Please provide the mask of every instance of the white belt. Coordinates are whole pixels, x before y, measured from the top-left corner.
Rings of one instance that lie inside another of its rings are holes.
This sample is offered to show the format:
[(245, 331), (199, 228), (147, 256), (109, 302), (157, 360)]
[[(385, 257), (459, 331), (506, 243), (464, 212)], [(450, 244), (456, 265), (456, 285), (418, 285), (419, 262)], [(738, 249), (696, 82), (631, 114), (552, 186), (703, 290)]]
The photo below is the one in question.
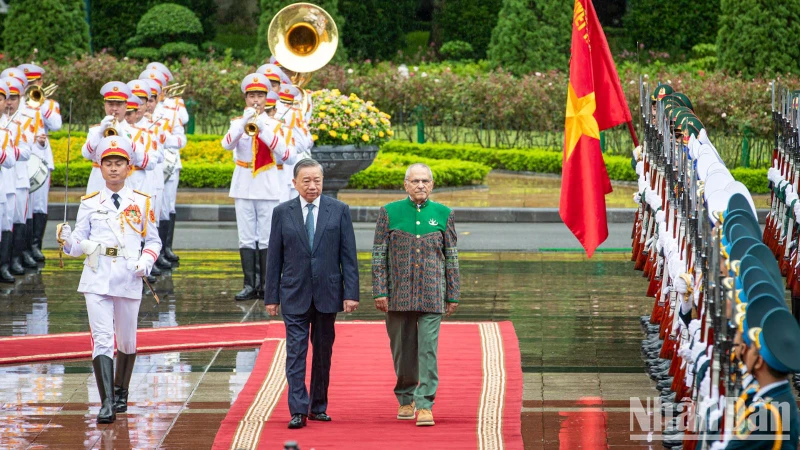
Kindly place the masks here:
[(139, 256), (137, 255), (129, 255), (125, 254), (125, 249), (121, 249), (115, 246), (107, 246), (103, 244), (100, 244), (99, 255), (103, 256), (112, 257), (121, 257), (127, 259), (134, 259), (138, 260)]

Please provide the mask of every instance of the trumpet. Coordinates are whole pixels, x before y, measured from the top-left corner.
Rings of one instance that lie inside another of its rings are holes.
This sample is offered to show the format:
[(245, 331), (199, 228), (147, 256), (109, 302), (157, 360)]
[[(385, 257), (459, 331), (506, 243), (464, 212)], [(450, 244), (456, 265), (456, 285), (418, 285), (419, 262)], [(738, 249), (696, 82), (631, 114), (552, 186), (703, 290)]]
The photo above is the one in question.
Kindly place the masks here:
[(56, 84), (51, 84), (43, 88), (35, 85), (30, 86), (26, 91), (26, 103), (30, 108), (39, 108), (47, 98), (51, 97), (58, 87)]
[(253, 108), (255, 111), (255, 113), (249, 121), (245, 124), (244, 129), (245, 133), (249, 136), (252, 137), (258, 134), (259, 128), (256, 121), (257, 117), (260, 112), (257, 105)]
[(164, 87), (162, 90), (162, 95), (166, 98), (176, 97), (182, 95), (185, 91), (187, 84), (185, 83), (181, 84), (177, 83), (173, 83)]
[(116, 119), (114, 119), (110, 127), (105, 130), (103, 134), (104, 137), (112, 136), (116, 136), (120, 134), (119, 133), (116, 129), (116, 128), (118, 124)]

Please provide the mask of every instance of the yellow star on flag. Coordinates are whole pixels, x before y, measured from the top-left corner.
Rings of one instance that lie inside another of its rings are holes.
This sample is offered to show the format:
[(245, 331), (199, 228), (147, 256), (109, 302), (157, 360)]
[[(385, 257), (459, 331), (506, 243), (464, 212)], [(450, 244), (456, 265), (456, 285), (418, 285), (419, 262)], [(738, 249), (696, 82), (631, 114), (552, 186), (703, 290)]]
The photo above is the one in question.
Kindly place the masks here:
[(566, 111), (565, 131), (566, 141), (566, 159), (568, 159), (582, 135), (585, 135), (599, 140), (599, 127), (597, 122), (593, 115), (596, 108), (595, 92), (592, 92), (578, 99), (571, 82), (568, 87), (568, 97)]

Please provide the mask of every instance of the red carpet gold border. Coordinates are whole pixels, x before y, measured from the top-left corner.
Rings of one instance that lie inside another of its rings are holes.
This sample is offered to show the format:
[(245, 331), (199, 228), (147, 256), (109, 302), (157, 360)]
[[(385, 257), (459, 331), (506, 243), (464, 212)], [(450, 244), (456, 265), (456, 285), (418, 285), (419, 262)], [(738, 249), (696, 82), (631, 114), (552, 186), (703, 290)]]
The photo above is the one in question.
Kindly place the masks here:
[(275, 350), (269, 371), (256, 397), (244, 417), (240, 422), (231, 445), (232, 449), (240, 450), (257, 448), (265, 420), (269, 419), (286, 385), (285, 368), (286, 356), (285, 339), (281, 339)]
[(505, 362), (502, 337), (498, 323), (479, 323), (481, 339), (482, 355), (483, 381), (478, 416), (478, 449), (483, 450), (500, 450), (504, 448), (502, 419), (503, 413), (506, 383)]

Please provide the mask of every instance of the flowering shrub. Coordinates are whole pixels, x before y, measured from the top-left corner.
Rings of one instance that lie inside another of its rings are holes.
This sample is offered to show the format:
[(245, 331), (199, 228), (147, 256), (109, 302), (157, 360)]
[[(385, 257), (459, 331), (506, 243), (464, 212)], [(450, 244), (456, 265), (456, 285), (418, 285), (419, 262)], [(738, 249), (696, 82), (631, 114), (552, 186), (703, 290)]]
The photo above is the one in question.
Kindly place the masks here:
[(316, 145), (379, 145), (389, 140), (394, 133), (391, 129), (390, 115), (382, 112), (370, 101), (364, 101), (354, 94), (347, 96), (342, 95), (338, 89), (324, 89), (313, 92), (312, 97), (314, 108), (309, 127)]

